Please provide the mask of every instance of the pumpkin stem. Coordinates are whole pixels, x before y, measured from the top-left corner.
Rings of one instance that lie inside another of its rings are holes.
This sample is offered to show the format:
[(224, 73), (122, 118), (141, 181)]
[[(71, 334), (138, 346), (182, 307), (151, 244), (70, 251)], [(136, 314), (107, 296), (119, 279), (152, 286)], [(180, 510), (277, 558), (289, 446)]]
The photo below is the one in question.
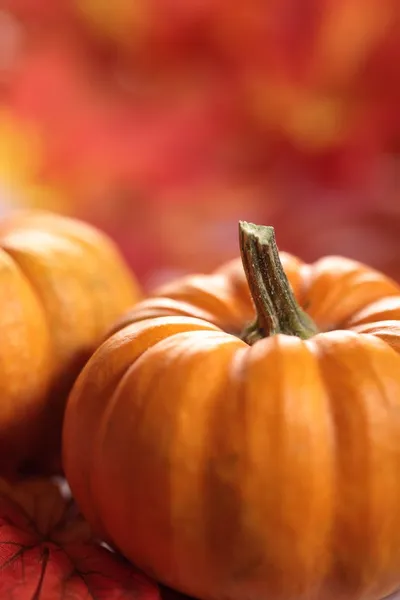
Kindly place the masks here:
[(239, 225), (239, 233), (242, 262), (257, 314), (256, 320), (242, 332), (241, 338), (250, 345), (262, 338), (280, 333), (290, 335), (297, 336), (302, 339), (308, 339), (317, 333), (317, 329), (313, 321), (298, 305), (280, 260), (275, 238), (274, 228), (269, 226), (259, 226), (241, 221)]

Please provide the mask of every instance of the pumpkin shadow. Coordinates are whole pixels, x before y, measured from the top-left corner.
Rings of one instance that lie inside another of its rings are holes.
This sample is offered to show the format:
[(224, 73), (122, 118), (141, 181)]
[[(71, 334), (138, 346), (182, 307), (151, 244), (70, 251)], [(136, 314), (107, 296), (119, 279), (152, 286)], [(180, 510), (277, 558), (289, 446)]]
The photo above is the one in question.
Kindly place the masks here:
[[(173, 590), (164, 586), (160, 586), (160, 591), (161, 599), (164, 600), (192, 600), (194, 599), (190, 597), (179, 592)], [(391, 600), (393, 599), (389, 599), (387, 600)]]

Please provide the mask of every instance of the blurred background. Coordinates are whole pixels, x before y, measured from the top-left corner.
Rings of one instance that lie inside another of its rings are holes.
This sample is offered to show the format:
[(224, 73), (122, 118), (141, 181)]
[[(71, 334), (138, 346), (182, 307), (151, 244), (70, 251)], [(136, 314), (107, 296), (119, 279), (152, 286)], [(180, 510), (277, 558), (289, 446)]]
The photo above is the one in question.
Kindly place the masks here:
[(237, 254), (237, 220), (243, 219), (276, 226), (279, 247), (311, 260), (328, 253), (340, 253), (368, 262), (400, 280), (400, 204), (399, 200), (400, 102), (400, 2), (391, 0), (0, 0), (0, 208), (3, 213), (14, 207), (36, 206), (83, 218), (109, 233), (117, 242), (144, 285), (148, 288), (185, 272), (208, 271)]

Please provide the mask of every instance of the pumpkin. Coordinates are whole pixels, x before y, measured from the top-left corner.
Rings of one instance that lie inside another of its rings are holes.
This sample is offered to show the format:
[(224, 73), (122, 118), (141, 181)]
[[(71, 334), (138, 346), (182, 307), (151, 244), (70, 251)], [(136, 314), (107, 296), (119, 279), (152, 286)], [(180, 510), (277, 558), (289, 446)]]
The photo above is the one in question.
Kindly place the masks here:
[(138, 287), (127, 266), (112, 242), (101, 232), (79, 221), (41, 211), (24, 211), (11, 214), (0, 221), (0, 333), (1, 337), (0, 356), (0, 472), (8, 477), (31, 469), (56, 470), (59, 464), (62, 420), (66, 398), (76, 376), (113, 322), (139, 298)]
[(235, 260), (211, 275), (197, 275), (169, 284), (132, 309), (93, 355), (81, 373), (68, 400), (63, 432), (64, 469), (79, 506), (95, 530), (148, 574), (180, 592), (206, 600), (378, 600), (400, 587), (400, 286), (378, 272), (344, 257), (325, 257), (310, 265), (288, 254), (278, 253), (273, 230), (242, 222), (239, 229), (243, 267)]

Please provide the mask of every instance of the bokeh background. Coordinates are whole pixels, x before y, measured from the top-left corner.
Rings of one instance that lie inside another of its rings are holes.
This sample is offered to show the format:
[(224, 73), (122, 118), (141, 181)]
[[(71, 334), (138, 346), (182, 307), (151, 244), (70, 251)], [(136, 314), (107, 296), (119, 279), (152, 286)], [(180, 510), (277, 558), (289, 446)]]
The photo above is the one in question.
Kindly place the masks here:
[(183, 273), (209, 270), (237, 254), (237, 220), (242, 219), (276, 225), (278, 245), (310, 261), (325, 253), (343, 254), (368, 262), (400, 280), (400, 205), (399, 201), (400, 99), (400, 2), (391, 0), (0, 0), (0, 211), (22, 206), (36, 206), (83, 218), (108, 232), (117, 242), (146, 288)]

